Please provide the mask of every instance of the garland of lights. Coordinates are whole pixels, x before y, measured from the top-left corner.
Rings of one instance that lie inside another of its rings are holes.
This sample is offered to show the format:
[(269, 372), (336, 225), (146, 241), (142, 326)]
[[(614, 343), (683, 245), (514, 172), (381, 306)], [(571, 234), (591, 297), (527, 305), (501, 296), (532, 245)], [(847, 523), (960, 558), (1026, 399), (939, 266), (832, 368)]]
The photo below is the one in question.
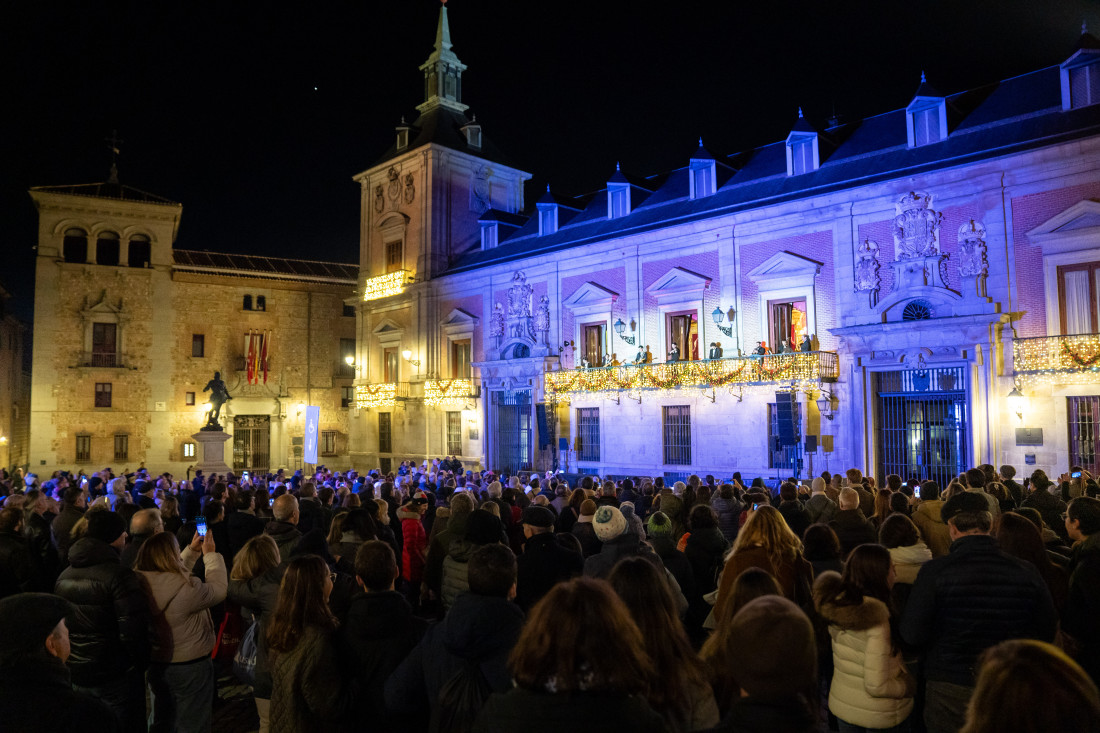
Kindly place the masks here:
[(1013, 339), (1014, 375), (1018, 384), (1083, 384), (1100, 382), (1100, 334), (1084, 334), (1080, 335)]
[(396, 391), (397, 385), (393, 383), (383, 383), (372, 385), (355, 385), (355, 403), (357, 408), (368, 409), (391, 407), (396, 403)]
[(613, 398), (624, 390), (634, 397), (644, 390), (668, 393), (684, 387), (707, 389), (779, 382), (794, 385), (809, 385), (822, 379), (838, 378), (838, 364), (835, 354), (828, 352), (797, 352), (763, 357), (757, 355), (717, 360), (672, 362), (652, 365), (644, 364), (550, 372), (545, 375), (548, 393), (567, 401), (569, 395), (586, 396), (607, 395)]
[(469, 398), (473, 396), (473, 385), (471, 379), (453, 379), (451, 380), (429, 380), (424, 383), (424, 400), (427, 405), (438, 405), (463, 403)]

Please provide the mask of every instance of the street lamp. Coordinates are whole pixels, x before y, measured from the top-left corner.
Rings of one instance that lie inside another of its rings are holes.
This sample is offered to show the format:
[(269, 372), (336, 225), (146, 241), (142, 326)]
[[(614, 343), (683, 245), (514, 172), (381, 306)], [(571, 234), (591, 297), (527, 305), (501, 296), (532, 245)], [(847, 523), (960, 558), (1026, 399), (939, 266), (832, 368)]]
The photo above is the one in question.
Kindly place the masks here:
[(1022, 416), (1024, 405), (1026, 398), (1024, 394), (1014, 385), (1013, 389), (1006, 397), (1006, 401), (1009, 407), (1016, 415), (1018, 419), (1022, 421)]
[(615, 333), (626, 343), (632, 346), (635, 345), (635, 336), (630, 336), (628, 337), (623, 335), (627, 326), (620, 317), (614, 324)]
[[(732, 306), (728, 309), (728, 313), (724, 313), (718, 306), (712, 313), (712, 319), (714, 323), (723, 334), (727, 337), (732, 337), (733, 328), (732, 323), (735, 316), (735, 311)], [(730, 325), (726, 326), (720, 325), (728, 318)]]

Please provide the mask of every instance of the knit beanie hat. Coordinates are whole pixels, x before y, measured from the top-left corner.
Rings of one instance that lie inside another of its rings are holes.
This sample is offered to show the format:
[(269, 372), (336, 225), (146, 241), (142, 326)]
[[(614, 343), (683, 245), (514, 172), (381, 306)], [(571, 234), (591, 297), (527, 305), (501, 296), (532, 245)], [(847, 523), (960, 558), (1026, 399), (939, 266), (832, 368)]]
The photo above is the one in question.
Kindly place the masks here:
[(628, 524), (635, 515), (635, 507), (633, 503), (628, 501), (625, 501), (620, 504), (619, 508)]
[(119, 538), (127, 529), (125, 520), (118, 514), (112, 511), (101, 510), (87, 512), (87, 528), (85, 536), (100, 540), (110, 544)]
[(647, 532), (648, 536), (652, 538), (665, 537), (671, 536), (672, 530), (672, 524), (665, 512), (657, 511), (648, 519)]
[(627, 523), (621, 511), (614, 506), (606, 505), (597, 508), (593, 521), (593, 526), (598, 539), (603, 542), (615, 539), (624, 533), (627, 528)]
[(825, 488), (825, 480), (820, 476), (816, 476), (812, 481), (811, 487), (811, 491), (815, 493), (824, 492)]
[(469, 514), (463, 539), (475, 545), (482, 545), (500, 542), (502, 529), (500, 520), (485, 509), (478, 509)]
[(956, 515), (964, 512), (968, 513), (989, 512), (989, 506), (984, 492), (979, 493), (975, 492), (965, 491), (953, 496), (944, 503), (941, 508), (941, 517), (945, 523), (950, 521)]
[(27, 654), (39, 650), (45, 653), (44, 646), (46, 639), (61, 620), (75, 611), (74, 607), (66, 600), (56, 595), (44, 593), (19, 593), (0, 600), (0, 626), (4, 631), (0, 636), (0, 667), (14, 663)]
[(590, 499), (586, 499), (581, 503), (580, 512), (581, 516), (593, 516), (596, 512), (596, 505), (594, 501)]
[(764, 702), (779, 702), (809, 689), (817, 671), (815, 639), (812, 624), (804, 612), (788, 599), (775, 595), (756, 598), (744, 606), (732, 619), (730, 633), (739, 642), (730, 648), (730, 669), (736, 671), (735, 681), (751, 698)]

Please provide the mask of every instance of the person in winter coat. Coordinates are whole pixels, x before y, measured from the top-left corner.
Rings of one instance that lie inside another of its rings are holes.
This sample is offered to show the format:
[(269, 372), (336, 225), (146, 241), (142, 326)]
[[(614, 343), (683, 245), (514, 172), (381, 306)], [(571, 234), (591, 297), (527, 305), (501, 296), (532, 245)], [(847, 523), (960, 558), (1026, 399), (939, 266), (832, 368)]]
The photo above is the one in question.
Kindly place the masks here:
[(331, 527), (331, 533), (335, 534), (338, 529), (338, 537), (329, 537), (329, 552), (337, 561), (338, 569), (350, 575), (354, 576), (354, 563), (356, 554), (361, 545), (365, 542), (376, 538), (374, 523), (368, 512), (362, 509), (354, 509), (348, 512), (343, 513), (335, 519)]
[(641, 540), (645, 539), (645, 532), (644, 525), (641, 519), (636, 513), (636, 508), (633, 502), (623, 500), (620, 504), (619, 508), (627, 522), (628, 530), (632, 532)]
[(780, 488), (780, 502), (777, 507), (794, 534), (801, 539), (807, 527), (813, 523), (812, 517), (799, 499), (796, 485), (791, 482), (783, 482)]
[(528, 611), (556, 584), (581, 574), (584, 566), (584, 556), (559, 543), (553, 531), (554, 518), (550, 508), (532, 505), (523, 511), (521, 523), (526, 540), (522, 554), (517, 560), (517, 591), (516, 602), (524, 611)]
[(741, 504), (736, 498), (732, 484), (725, 483), (721, 485), (711, 499), (711, 507), (715, 512), (718, 518), (718, 527), (728, 542), (732, 543), (736, 536), (739, 528), (739, 518), (743, 508)]
[[(672, 524), (672, 537), (677, 544), (686, 530), (684, 523), (684, 503), (682, 498), (674, 493), (671, 489), (661, 489), (655, 501), (658, 509), (667, 515)], [(676, 483), (683, 486), (681, 482)]]
[(282, 494), (275, 499), (272, 506), (274, 519), (266, 524), (264, 532), (274, 539), (279, 549), (280, 557), (289, 558), (302, 536), (302, 532), (297, 527), (299, 516), (298, 500), (292, 494)]
[(910, 585), (914, 583), (921, 567), (933, 557), (931, 551), (921, 539), (917, 526), (907, 516), (900, 514), (891, 514), (884, 520), (879, 531), (879, 543), (888, 549), (895, 567), (896, 583)]
[(402, 578), (406, 597), (414, 608), (418, 606), (427, 550), (427, 535), (422, 521), (427, 508), (428, 500), (421, 491), (398, 510), (397, 516), (401, 523), (402, 537)]
[(269, 535), (261, 534), (246, 542), (238, 553), (228, 585), (228, 599), (242, 608), (242, 616), (247, 623), (256, 625), (254, 636), (257, 651), (253, 695), (259, 718), (259, 733), (268, 733), (270, 726), (271, 671), (268, 659), (266, 631), (276, 609), (279, 586), (286, 567), (282, 565), (277, 545)]
[(940, 499), (941, 494), (939, 485), (934, 481), (926, 481), (921, 484), (920, 491), (920, 502), (915, 506), (911, 518), (920, 530), (921, 534), (933, 557), (940, 557), (945, 555), (950, 551), (951, 539), (947, 524), (942, 518), (941, 512), (944, 502)]
[(880, 545), (868, 544), (857, 547), (849, 557), (843, 577), (828, 571), (818, 579), (814, 589), (815, 607), (827, 623), (832, 644), (833, 672), (829, 695), (829, 710), (837, 717), (841, 733), (862, 733), (866, 730), (894, 730), (908, 719), (913, 709), (916, 681), (906, 668), (897, 644), (896, 634), (891, 630), (890, 593), (894, 580), (893, 563), (888, 550)]
[(274, 733), (327, 733), (343, 725), (350, 711), (356, 690), (340, 672), (339, 658), (335, 637), (338, 622), (329, 609), (328, 601), (333, 585), (328, 567), (318, 555), (305, 555), (295, 558), (287, 564), (280, 586), (275, 610), (265, 633), (272, 673), (272, 691), (270, 713), (270, 730)]
[(585, 561), (583, 573), (585, 577), (606, 578), (618, 561), (626, 557), (637, 556), (644, 556), (663, 570), (663, 565), (652, 548), (642, 543), (639, 538), (627, 530), (626, 521), (618, 507), (606, 505), (598, 508), (594, 515), (593, 527), (597, 537), (603, 544), (599, 553), (588, 557)]
[(405, 720), (388, 712), (385, 705), (384, 686), (386, 680), (421, 639), (426, 629), (426, 622), (414, 616), (411, 606), (393, 587), (399, 575), (395, 555), (387, 543), (377, 540), (369, 540), (360, 546), (354, 558), (355, 578), (360, 590), (352, 598), (346, 622), (339, 628), (338, 639), (344, 677), (359, 680), (358, 688), (364, 691), (366, 699), (357, 705), (371, 711), (371, 730), (383, 733), (421, 727), (414, 720)]
[(1100, 612), (1100, 501), (1090, 497), (1079, 497), (1070, 502), (1064, 524), (1068, 535), (1075, 543), (1073, 558), (1070, 565), (1069, 594), (1064, 622), (1065, 630), (1079, 643), (1081, 664), (1095, 683), (1100, 684), (1100, 633), (1096, 626), (1097, 616)]
[(474, 551), (484, 545), (503, 542), (504, 538), (500, 520), (486, 510), (478, 509), (471, 513), (467, 520), (465, 532), (462, 539), (451, 543), (447, 556), (444, 560), (441, 585), (441, 600), (444, 610), (450, 609), (459, 595), (469, 589), (468, 574), (468, 562)]
[[(204, 537), (196, 533), (191, 545), (181, 554), (174, 535), (162, 532), (151, 537), (142, 545), (135, 563), (135, 570), (143, 577), (149, 590), (156, 634), (149, 673), (149, 683), (154, 696), (154, 726), (176, 731), (210, 731), (212, 727), (212, 700), (215, 695), (215, 675), (211, 655), (215, 641), (215, 632), (209, 609), (225, 599), (228, 581), (224, 561), (217, 552), (213, 535), (210, 531)], [(190, 574), (201, 553), (204, 559), (205, 583)]]
[(70, 486), (65, 491), (60, 514), (50, 524), (53, 542), (57, 549), (60, 568), (67, 566), (68, 562), (67, 555), (73, 541), (71, 534), (73, 528), (84, 515), (87, 505), (86, 492), (78, 486)]
[(119, 514), (103, 509), (88, 512), (86, 533), (70, 547), (70, 566), (61, 573), (55, 586), (55, 593), (77, 607), (69, 628), (72, 652), (69, 661), (74, 689), (93, 695), (110, 706), (124, 732), (145, 731), (145, 672), (150, 660), (150, 616), (147, 595), (137, 574), (120, 563), (120, 553), (126, 542), (126, 523)]
[(596, 534), (592, 524), (596, 509), (596, 503), (590, 499), (585, 499), (580, 506), (580, 514), (570, 531), (580, 542), (585, 559), (600, 552), (602, 544)]
[(443, 563), (451, 544), (463, 537), (469, 516), (476, 509), (473, 497), (468, 492), (460, 492), (453, 495), (450, 500), (450, 514), (445, 527), (436, 532), (430, 538), (424, 573), (424, 582), (435, 598), (439, 598), (441, 594)]
[(648, 541), (668, 572), (676, 582), (688, 603), (689, 611), (686, 621), (689, 633), (696, 636), (711, 607), (703, 598), (703, 593), (698, 589), (692, 564), (683, 551), (677, 549), (676, 544), (672, 539), (672, 523), (663, 512), (657, 511), (650, 515), (647, 525)]
[(10, 507), (0, 510), (0, 598), (14, 595), (18, 593), (44, 590), (44, 582), (38, 570), (38, 565), (32, 556), (26, 539), (22, 532), (23, 514), (20, 509)]
[(687, 541), (684, 553), (692, 566), (697, 592), (704, 594), (714, 591), (717, 586), (717, 580), (730, 546), (718, 526), (718, 517), (711, 507), (704, 505), (696, 505), (692, 510), (690, 517), (692, 531)]
[(469, 591), (459, 595), (441, 623), (432, 626), (409, 655), (398, 667), (385, 684), (386, 707), (392, 711), (410, 713), (429, 707), (431, 721), (428, 730), (434, 733), (441, 731), (446, 711), (440, 705), (440, 690), (460, 674), (480, 674), (493, 692), (504, 692), (512, 687), (512, 678), (507, 667), (507, 660), (523, 626), (523, 613), (512, 601), (516, 591), (516, 566), (514, 553), (505, 545), (495, 542), (480, 547), (471, 554), (468, 567)]
[(65, 665), (71, 646), (66, 620), (76, 612), (70, 603), (54, 595), (43, 593), (21, 593), (0, 600), (0, 683), (0, 720), (4, 729), (21, 733), (113, 733), (120, 729), (112, 710), (92, 696), (73, 689), (69, 672)]
[(23, 532), (32, 555), (38, 565), (39, 571), (47, 583), (51, 583), (56, 579), (60, 569), (58, 552), (53, 542), (50, 524), (45, 517), (49, 504), (46, 494), (38, 489), (33, 489), (25, 493)]
[(826, 482), (823, 477), (819, 476), (813, 479), (811, 483), (811, 495), (805, 504), (805, 508), (809, 515), (811, 523), (829, 523), (835, 516), (838, 509), (837, 505), (826, 493)]
[(502, 670), (506, 684), (495, 688), (474, 726), (473, 733), (558, 733), (571, 730), (630, 731), (634, 733), (655, 733), (668, 731), (662, 718), (649, 705), (644, 696), (661, 681), (645, 650), (642, 634), (626, 606), (607, 583), (588, 578), (578, 578), (556, 586), (535, 606), (529, 623), (522, 628), (507, 670)]
[(131, 518), (128, 542), (121, 554), (121, 561), (125, 567), (134, 568), (139, 551), (145, 542), (156, 534), (164, 532), (165, 528), (158, 509), (141, 509)]

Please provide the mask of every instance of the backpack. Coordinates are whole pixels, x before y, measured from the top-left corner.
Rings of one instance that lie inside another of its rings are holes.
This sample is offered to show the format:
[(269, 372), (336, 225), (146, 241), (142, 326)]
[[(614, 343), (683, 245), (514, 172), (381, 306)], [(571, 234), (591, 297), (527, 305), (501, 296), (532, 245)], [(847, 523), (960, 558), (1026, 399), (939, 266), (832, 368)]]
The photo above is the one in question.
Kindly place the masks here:
[(481, 669), (480, 662), (473, 660), (463, 660), (463, 666), (452, 675), (441, 687), (438, 700), (438, 715), (432, 718), (430, 730), (434, 733), (469, 733), (481, 709), (492, 692), (492, 688)]

